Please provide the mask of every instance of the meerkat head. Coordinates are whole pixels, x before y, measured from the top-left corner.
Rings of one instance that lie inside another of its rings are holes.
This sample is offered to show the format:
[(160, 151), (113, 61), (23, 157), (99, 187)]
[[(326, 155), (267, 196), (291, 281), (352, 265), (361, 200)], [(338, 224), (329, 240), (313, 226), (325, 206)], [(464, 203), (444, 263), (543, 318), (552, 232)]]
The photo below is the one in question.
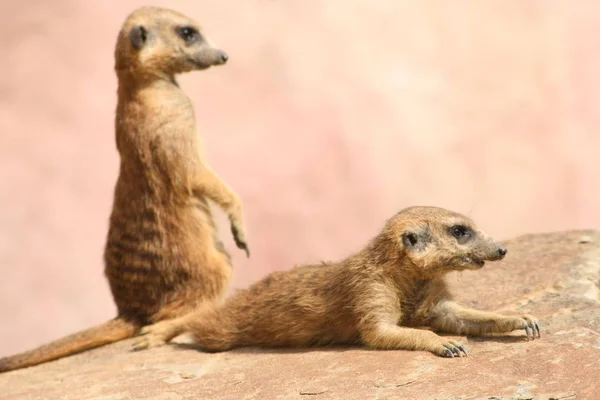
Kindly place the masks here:
[(120, 31), (115, 52), (115, 67), (118, 72), (127, 72), (138, 77), (171, 78), (176, 74), (197, 70), (201, 70), (226, 63), (228, 59), (228, 55), (212, 43), (208, 37), (204, 35), (198, 23), (182, 14), (168, 9), (153, 7), (142, 7), (131, 13), (127, 18)]
[(453, 270), (478, 269), (482, 267), (486, 261), (502, 260), (508, 251), (503, 246), (495, 241), (481, 230), (466, 216), (437, 207), (412, 207), (401, 211), (389, 221), (383, 233), (388, 242), (392, 242), (398, 253), (413, 266), (420, 275), (430, 277), (449, 272)]

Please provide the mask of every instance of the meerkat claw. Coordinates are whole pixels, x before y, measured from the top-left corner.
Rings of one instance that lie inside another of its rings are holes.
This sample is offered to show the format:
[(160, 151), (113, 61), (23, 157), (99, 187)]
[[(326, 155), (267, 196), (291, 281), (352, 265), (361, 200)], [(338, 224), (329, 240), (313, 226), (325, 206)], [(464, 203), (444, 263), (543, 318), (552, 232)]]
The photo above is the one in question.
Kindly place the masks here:
[(539, 325), (537, 322), (532, 321), (528, 321), (527, 326), (526, 324), (525, 329), (527, 336), (527, 340), (535, 340), (537, 334), (538, 339), (539, 338), (541, 337)]
[(521, 317), (525, 322), (524, 327), (527, 337), (527, 341), (535, 340), (536, 334), (539, 339), (541, 336), (540, 332), (540, 328), (536, 318), (530, 315), (526, 314)]
[(463, 345), (450, 344), (448, 345), (443, 345), (446, 347), (445, 352), (445, 353), (441, 356), (450, 358), (459, 357), (463, 358), (463, 353), (467, 356), (468, 356), (468, 352), (464, 347)]
[(459, 347), (452, 347), (451, 351), (459, 357), (462, 357), (462, 355), (461, 351)]
[[(527, 341), (533, 340), (534, 339), (534, 335), (531, 334), (532, 330), (529, 326), (530, 325), (526, 325), (525, 328), (527, 339)], [(535, 332), (535, 328), (533, 331), (534, 332)]]
[(245, 251), (248, 258), (250, 257), (250, 252), (247, 244), (240, 233), (240, 232), (236, 225), (232, 224), (231, 226), (231, 230), (236, 246), (240, 249)]
[(132, 351), (139, 351), (144, 350), (148, 348), (149, 343), (147, 340), (141, 339), (132, 344)]
[(466, 357), (470, 356), (469, 355), (468, 351), (465, 346), (457, 342), (451, 341), (448, 342), (450, 343), (444, 344), (444, 348), (445, 346), (448, 352), (449, 350), (452, 358), (455, 355), (462, 358), (464, 353), (465, 358)]
[(449, 358), (454, 358), (454, 354), (453, 353), (450, 349), (446, 349), (444, 355), (441, 356)]
[(239, 249), (244, 250), (248, 259), (250, 256), (250, 252), (248, 247), (246, 243), (242, 242), (238, 242), (236, 239), (236, 244)]
[(243, 249), (245, 252), (247, 256), (247, 258), (250, 258), (250, 252), (247, 246), (245, 244), (243, 248)]

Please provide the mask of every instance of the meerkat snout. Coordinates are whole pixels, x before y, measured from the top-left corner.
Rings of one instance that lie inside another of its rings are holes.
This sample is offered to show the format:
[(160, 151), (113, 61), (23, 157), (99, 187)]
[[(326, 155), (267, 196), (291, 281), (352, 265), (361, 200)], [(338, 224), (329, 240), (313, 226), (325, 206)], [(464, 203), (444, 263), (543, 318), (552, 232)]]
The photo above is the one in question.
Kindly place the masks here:
[(489, 261), (498, 261), (503, 259), (506, 255), (508, 251), (503, 245), (492, 240), (491, 247), (488, 252), (487, 256), (482, 257), (482, 259)]
[(199, 54), (199, 59), (206, 58), (211, 58), (212, 56), (212, 61), (208, 61), (214, 66), (221, 65), (225, 64), (228, 60), (229, 56), (224, 50), (220, 49), (213, 44), (207, 39), (207, 45), (209, 49), (210, 56), (203, 55), (201, 51)]
[(500, 260), (504, 258), (507, 253), (507, 249), (503, 246), (499, 244), (498, 246), (498, 250), (499, 258)]

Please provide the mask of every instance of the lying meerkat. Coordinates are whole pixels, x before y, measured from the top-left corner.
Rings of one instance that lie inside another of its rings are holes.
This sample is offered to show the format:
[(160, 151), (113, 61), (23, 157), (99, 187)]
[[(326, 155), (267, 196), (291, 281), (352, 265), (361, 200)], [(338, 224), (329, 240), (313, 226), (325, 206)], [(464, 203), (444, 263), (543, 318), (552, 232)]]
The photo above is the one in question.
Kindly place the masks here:
[(145, 7), (136, 10), (126, 19), (118, 36), (115, 54), (118, 83), (118, 104), (116, 112), (116, 140), (121, 162), (104, 256), (105, 270), (118, 311), (118, 317), (103, 324), (14, 356), (0, 359), (0, 372), (34, 365), (134, 336), (143, 325), (180, 316), (192, 309), (198, 301), (218, 298), (224, 295), (232, 277), (231, 259), (218, 237), (208, 201), (212, 200), (224, 209), (231, 222), (231, 228), (236, 244), (249, 255), (245, 237), (242, 208), (239, 198), (206, 164), (202, 159), (192, 103), (175, 81), (176, 74), (223, 64), (229, 59), (224, 52), (211, 44), (196, 22), (172, 10), (153, 7)]
[(462, 344), (417, 327), (426, 325), (436, 331), (458, 334), (479, 335), (489, 333), (504, 333), (523, 328), (529, 338), (541, 335), (537, 319), (530, 315), (507, 316), (465, 308), (452, 301), (444, 280), (447, 272), (480, 269), (486, 261), (501, 260), (508, 251), (476, 227), (470, 219), (457, 213), (434, 207), (414, 207), (403, 210), (388, 221), (382, 231), (364, 249), (340, 262), (301, 266), (288, 271), (275, 272), (219, 304), (206, 304), (184, 317), (145, 327), (140, 338), (134, 345), (135, 350), (158, 346), (183, 333), (191, 333), (195, 342), (206, 351), (222, 351), (245, 346), (276, 347), (297, 347), (336, 344), (363, 344), (375, 349), (425, 350), (444, 357), (469, 355)]

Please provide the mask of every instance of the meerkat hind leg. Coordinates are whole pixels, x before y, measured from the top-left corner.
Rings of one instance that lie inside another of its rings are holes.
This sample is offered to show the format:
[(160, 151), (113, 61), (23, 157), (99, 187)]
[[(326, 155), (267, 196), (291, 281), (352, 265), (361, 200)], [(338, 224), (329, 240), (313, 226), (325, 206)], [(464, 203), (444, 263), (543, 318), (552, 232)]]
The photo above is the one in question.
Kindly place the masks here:
[(132, 345), (133, 350), (136, 351), (163, 346), (178, 335), (185, 333), (185, 317), (181, 317), (176, 319), (163, 321), (150, 325), (148, 325), (141, 329), (138, 339)]

